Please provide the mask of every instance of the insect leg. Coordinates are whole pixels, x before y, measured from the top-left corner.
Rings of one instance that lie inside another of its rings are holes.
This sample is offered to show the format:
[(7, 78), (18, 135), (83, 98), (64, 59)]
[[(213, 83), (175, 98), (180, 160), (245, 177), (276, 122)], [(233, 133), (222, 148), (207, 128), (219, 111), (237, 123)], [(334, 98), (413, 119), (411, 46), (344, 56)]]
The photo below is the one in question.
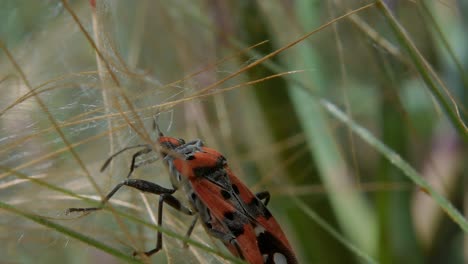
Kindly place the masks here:
[(152, 151), (152, 147), (151, 149), (148, 145), (147, 147), (139, 151), (132, 155), (132, 160), (129, 172), (127, 175), (127, 178), (129, 178), (135, 169), (139, 167), (140, 166), (148, 164), (155, 161), (156, 160), (153, 160), (149, 162), (143, 162), (142, 164), (136, 165), (136, 159), (140, 156), (148, 153)]
[(139, 190), (143, 192), (147, 192), (159, 195), (166, 194), (171, 194), (175, 192), (175, 189), (171, 189), (165, 188), (157, 184), (143, 180), (139, 179), (127, 179), (115, 186), (113, 190), (103, 199), (98, 207), (84, 208), (70, 208), (66, 210), (66, 214), (73, 212), (87, 212), (94, 211), (102, 209), (109, 199), (123, 186), (128, 186)]
[(137, 145), (126, 147), (115, 153), (108, 158), (104, 163), (100, 170), (101, 172), (105, 170), (108, 166), (112, 160), (114, 158), (124, 152), (128, 150), (136, 148), (140, 148), (144, 147), (146, 149), (152, 150), (151, 149), (150, 145), (146, 144), (139, 144)]
[(259, 200), (263, 201), (263, 202), (266, 207), (269, 202), (270, 198), (270, 193), (267, 191), (264, 191), (257, 193), (256, 196)]
[[(191, 235), (194, 229), (199, 217), (199, 215), (196, 215), (189, 228), (187, 232), (185, 237), (188, 239)], [(188, 247), (188, 246), (187, 242), (184, 242), (184, 247)]]
[[(158, 226), (162, 226), (162, 222), (163, 204), (166, 203), (172, 207), (188, 215), (193, 215), (194, 213), (190, 210), (182, 205), (180, 201), (169, 193), (165, 193), (160, 195), (159, 203), (158, 208)], [(145, 255), (150, 256), (156, 253), (160, 250), (161, 250), (163, 242), (162, 237), (162, 233), (158, 230), (157, 236), (156, 247), (153, 249), (144, 253)], [(138, 252), (134, 252), (134, 256), (138, 254)]]
[[(178, 199), (171, 195), (175, 190), (173, 189), (168, 189), (148, 181), (137, 179), (127, 179), (121, 183), (116, 186), (105, 198), (101, 203), (100, 207), (86, 208), (69, 208), (66, 212), (67, 214), (73, 212), (87, 212), (94, 211), (102, 209), (106, 202), (123, 186), (127, 186), (132, 187), (139, 190), (143, 192), (147, 192), (155, 194), (160, 195), (158, 210), (158, 226), (162, 226), (162, 217), (163, 203), (166, 203), (177, 210), (184, 213), (188, 215), (193, 215), (194, 213), (189, 209), (182, 205)], [(157, 234), (157, 239), (156, 248), (144, 253), (149, 256), (159, 251), (162, 247), (162, 234), (159, 230)], [(135, 251), (134, 255), (138, 254)]]

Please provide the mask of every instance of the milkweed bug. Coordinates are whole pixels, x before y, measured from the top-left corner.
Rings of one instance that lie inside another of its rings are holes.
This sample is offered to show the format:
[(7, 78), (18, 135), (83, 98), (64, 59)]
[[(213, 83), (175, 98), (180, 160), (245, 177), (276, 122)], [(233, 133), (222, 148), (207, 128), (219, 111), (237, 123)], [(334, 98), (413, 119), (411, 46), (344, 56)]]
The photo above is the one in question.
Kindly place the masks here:
[[(125, 148), (108, 158), (101, 169), (102, 172), (114, 157), (127, 150), (137, 148), (143, 148), (132, 155), (132, 161), (127, 179), (120, 183), (104, 198), (99, 207), (87, 208), (69, 208), (66, 213), (77, 212), (89, 212), (102, 209), (106, 202), (123, 186), (128, 186), (142, 191), (159, 195), (157, 225), (162, 226), (162, 215), (164, 203), (188, 215), (194, 215), (195, 217), (187, 233), (187, 237), (189, 237), (199, 218), (208, 234), (222, 241), (231, 253), (253, 264), (267, 263), (276, 264), (290, 264), (297, 263), (296, 257), (284, 233), (266, 206), (271, 196), (268, 192), (262, 192), (255, 195), (231, 171), (224, 156), (216, 150), (204, 146), (201, 140), (194, 140), (187, 143), (182, 139), (164, 136), (155, 123), (159, 135), (158, 140), (161, 158), (169, 170), (172, 188), (166, 188), (154, 183), (139, 179), (129, 179), (135, 169), (142, 164), (137, 165), (136, 161), (139, 156), (152, 152), (153, 148), (149, 145), (144, 144)], [(186, 194), (190, 204), (190, 209), (186, 207), (176, 198), (172, 195), (177, 189), (182, 189)], [(154, 249), (144, 252), (148, 257), (162, 249), (162, 233), (158, 231), (156, 245)]]

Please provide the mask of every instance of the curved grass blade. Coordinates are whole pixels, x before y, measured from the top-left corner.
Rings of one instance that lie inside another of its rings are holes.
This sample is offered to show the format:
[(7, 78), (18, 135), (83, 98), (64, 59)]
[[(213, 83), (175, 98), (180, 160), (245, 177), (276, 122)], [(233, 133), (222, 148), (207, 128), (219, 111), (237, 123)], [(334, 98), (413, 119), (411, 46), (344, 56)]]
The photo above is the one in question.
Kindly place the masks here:
[(324, 100), (321, 100), (321, 104), (336, 118), (350, 127), (354, 133), (377, 150), (393, 164), (398, 168), (411, 180), (419, 187), (431, 196), (435, 201), (447, 214), (454, 222), (458, 224), (465, 233), (468, 233), (468, 222), (460, 212), (444, 197), (437, 192), (422, 176), (395, 152), (371, 134), (369, 131), (362, 127), (352, 120), (343, 112), (334, 105)]
[(377, 263), (377, 261), (357, 247), (350, 241), (342, 235), (317, 213), (313, 211), (310, 207), (301, 200), (295, 196), (290, 196), (299, 208), (316, 223), (326, 230), (327, 232), (341, 243), (357, 256), (363, 259), (367, 263)]

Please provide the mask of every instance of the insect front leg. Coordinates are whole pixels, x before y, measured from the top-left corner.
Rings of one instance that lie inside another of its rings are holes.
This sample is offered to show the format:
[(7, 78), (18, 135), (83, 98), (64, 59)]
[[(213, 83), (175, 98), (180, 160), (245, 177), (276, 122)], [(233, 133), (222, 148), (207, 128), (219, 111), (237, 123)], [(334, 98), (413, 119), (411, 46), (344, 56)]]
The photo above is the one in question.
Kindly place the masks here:
[(100, 170), (102, 172), (107, 168), (112, 160), (117, 156), (128, 150), (136, 148), (144, 148), (133, 155), (133, 157), (131, 167), (131, 172), (127, 175), (130, 175), (132, 171), (132, 167), (134, 169), (135, 160), (138, 156), (151, 152), (152, 150), (151, 146), (147, 144), (139, 144), (137, 145), (126, 147), (117, 152), (112, 155), (105, 161)]
[(145, 165), (154, 162), (155, 160), (150, 161), (148, 162), (144, 162), (140, 164), (136, 165), (136, 159), (140, 156), (149, 153), (153, 151), (151, 148), (147, 147), (147, 148), (141, 150), (132, 155), (132, 160), (129, 172), (128, 171), (127, 178), (129, 178), (130, 177), (135, 169), (143, 165)]
[[(154, 183), (143, 180), (137, 179), (127, 179), (121, 183), (116, 186), (105, 198), (98, 207), (84, 208), (71, 208), (67, 209), (66, 213), (68, 214), (72, 212), (89, 212), (98, 210), (102, 209), (107, 201), (123, 186), (128, 186), (137, 189), (141, 191), (155, 194), (160, 196), (158, 207), (158, 226), (162, 226), (163, 203), (165, 203), (169, 205), (175, 209), (185, 214), (189, 215), (193, 215), (195, 213), (183, 205), (180, 201), (171, 194), (175, 192), (175, 189), (168, 189)], [(158, 230), (157, 237), (156, 248), (144, 253), (148, 256), (158, 252), (162, 247), (162, 233)], [(138, 254), (134, 251), (134, 255)]]

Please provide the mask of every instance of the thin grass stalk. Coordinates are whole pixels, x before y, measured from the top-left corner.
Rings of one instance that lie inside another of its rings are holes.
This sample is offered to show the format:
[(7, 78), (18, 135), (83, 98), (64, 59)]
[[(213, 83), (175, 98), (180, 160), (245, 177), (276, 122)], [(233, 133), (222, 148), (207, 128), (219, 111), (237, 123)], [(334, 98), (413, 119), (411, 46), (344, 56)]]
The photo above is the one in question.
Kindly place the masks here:
[[(318, 95), (326, 89), (327, 83), (323, 77), (325, 73), (315, 70), (308, 75), (294, 76), (295, 81), (288, 82), (289, 87), (288, 91), (304, 131), (309, 150), (313, 155), (318, 168), (320, 178), (328, 191), (330, 200), (337, 220), (347, 236), (361, 248), (373, 256), (376, 251), (376, 227), (375, 218), (369, 206), (358, 190), (352, 184), (352, 172), (341, 154), (340, 147), (336, 144), (337, 140), (330, 128), (330, 124), (316, 100), (302, 89), (298, 89), (296, 81), (306, 84), (309, 90), (314, 90)], [(310, 45), (302, 44), (282, 58), (287, 68), (293, 68), (320, 69), (320, 60), (316, 50)], [(321, 11), (316, 8), (310, 1), (297, 1), (295, 8), (297, 15), (298, 29), (292, 22), (289, 26), (293, 32), (303, 28), (307, 30), (319, 23), (316, 19)], [(286, 13), (278, 13), (276, 17), (287, 17)], [(277, 27), (276, 32), (282, 32), (279, 24), (272, 26)]]
[[(457, 104), (451, 97), (448, 91), (442, 86), (443, 84), (435, 80), (437, 77), (432, 74), (429, 64), (426, 61), (404, 29), (393, 15), (384, 1), (378, 0), (377, 5), (378, 10), (384, 15), (397, 38), (399, 42), (407, 51), (416, 68), (432, 94), (443, 108), (448, 118), (460, 136), (468, 144), (468, 130), (461, 117), (460, 116)], [(448, 100), (448, 96), (452, 101)]]

